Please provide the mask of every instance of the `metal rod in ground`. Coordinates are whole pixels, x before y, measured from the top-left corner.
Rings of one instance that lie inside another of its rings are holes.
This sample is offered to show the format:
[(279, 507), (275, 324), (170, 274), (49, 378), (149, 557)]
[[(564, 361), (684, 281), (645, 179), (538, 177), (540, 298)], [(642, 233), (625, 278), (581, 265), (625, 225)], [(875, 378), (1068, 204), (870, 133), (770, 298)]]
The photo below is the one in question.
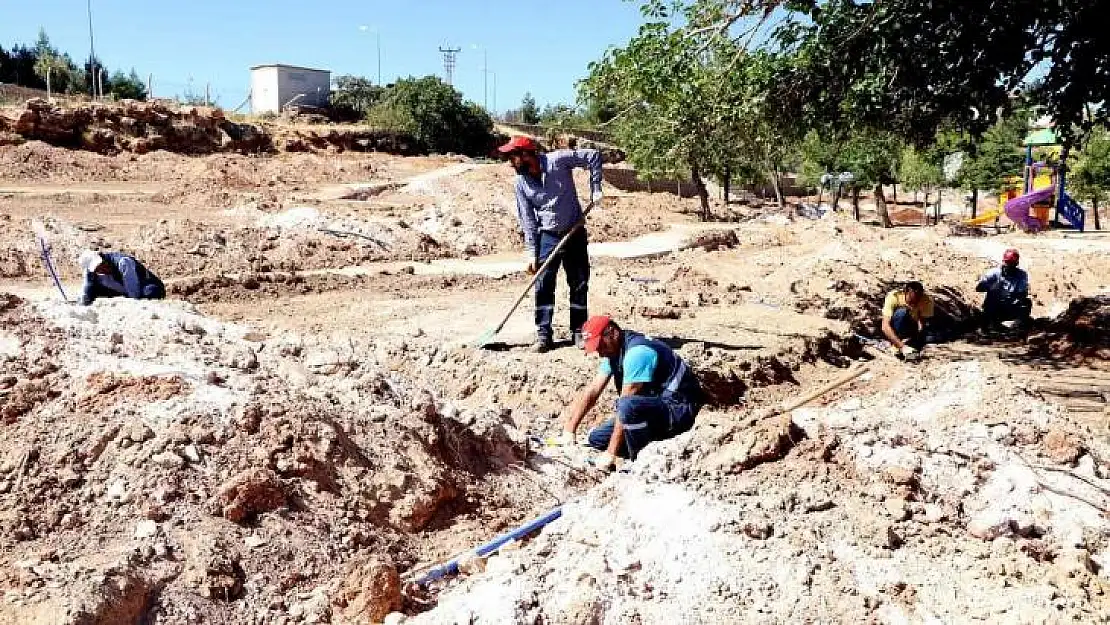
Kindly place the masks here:
[[(557, 519), (561, 516), (561, 505), (551, 511), (511, 531), (505, 533), (485, 544), (478, 547), (474, 552), (479, 556), (485, 556), (494, 551), (509, 541), (518, 539), (536, 530)], [(459, 556), (429, 570), (416, 580), (416, 584), (425, 585), (433, 581), (458, 572)]]
[(60, 292), (65, 302), (69, 303), (70, 301), (59, 279), (49, 254), (49, 249), (47, 246), (43, 237), (39, 236), (39, 240), (43, 261), (56, 286)]

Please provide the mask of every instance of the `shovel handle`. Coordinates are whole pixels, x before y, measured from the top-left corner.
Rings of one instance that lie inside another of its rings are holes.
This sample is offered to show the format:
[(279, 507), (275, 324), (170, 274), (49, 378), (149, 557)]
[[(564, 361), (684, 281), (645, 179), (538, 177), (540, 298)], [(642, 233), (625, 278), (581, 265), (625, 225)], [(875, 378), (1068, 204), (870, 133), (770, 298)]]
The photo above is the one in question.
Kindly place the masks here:
[(594, 207), (594, 203), (592, 201), (583, 211), (581, 217), (563, 237), (540, 266), (512, 306), (491, 333), (497, 335), (514, 313), (539, 278), (562, 250), (573, 235), (584, 226), (587, 216)]

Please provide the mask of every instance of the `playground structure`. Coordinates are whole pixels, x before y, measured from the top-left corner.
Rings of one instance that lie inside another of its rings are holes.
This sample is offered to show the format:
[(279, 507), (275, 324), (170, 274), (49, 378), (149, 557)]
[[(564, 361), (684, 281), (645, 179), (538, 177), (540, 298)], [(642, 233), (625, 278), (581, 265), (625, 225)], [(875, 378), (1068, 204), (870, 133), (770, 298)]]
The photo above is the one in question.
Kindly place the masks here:
[[(1024, 142), (1026, 151), (1021, 194), (1014, 196), (1012, 189), (1004, 199), (1002, 212), (1018, 227), (1027, 232), (1037, 232), (1047, 229), (1051, 224), (1061, 225), (1061, 216), (1072, 227), (1080, 231), (1084, 229), (1084, 210), (1066, 191), (1066, 168), (1053, 166), (1045, 161), (1033, 161), (1033, 147), (1044, 147), (1059, 152), (1054, 131), (1048, 128), (1032, 132)], [(1049, 213), (1055, 207), (1055, 214), (1050, 222)]]
[[(1041, 232), (1053, 224), (1061, 226), (1061, 216), (1073, 228), (1083, 232), (1085, 217), (1084, 209), (1065, 191), (1066, 176), (1063, 170), (1045, 161), (1033, 161), (1033, 147), (1041, 147), (1058, 159), (1061, 153), (1053, 130), (1046, 128), (1031, 133), (1025, 140), (1025, 162), (1022, 176), (1013, 176), (1007, 179), (999, 197), (998, 208), (964, 221), (965, 226), (979, 226), (994, 222), (1003, 215), (1007, 216), (1017, 227), (1027, 232)], [(1055, 208), (1055, 214), (1050, 220), (1050, 213)]]

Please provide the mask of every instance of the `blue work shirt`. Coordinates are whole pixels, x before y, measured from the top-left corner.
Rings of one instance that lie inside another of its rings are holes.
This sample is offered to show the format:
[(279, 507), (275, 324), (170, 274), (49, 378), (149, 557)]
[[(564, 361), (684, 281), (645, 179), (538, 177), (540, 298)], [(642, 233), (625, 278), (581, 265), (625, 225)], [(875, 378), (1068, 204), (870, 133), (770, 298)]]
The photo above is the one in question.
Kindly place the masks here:
[(524, 237), (527, 251), (535, 256), (537, 238), (540, 231), (563, 233), (567, 231), (581, 218), (582, 210), (575, 188), (572, 174), (574, 167), (588, 168), (590, 173), (590, 187), (592, 193), (600, 193), (602, 186), (602, 159), (599, 151), (591, 149), (559, 150), (539, 155), (541, 174), (538, 179), (530, 175), (518, 174), (515, 187), (517, 214)]
[(132, 299), (143, 299), (143, 287), (149, 284), (161, 283), (157, 277), (132, 256), (116, 252), (100, 254), (112, 269), (109, 274), (99, 274), (91, 271), (85, 274), (81, 304), (88, 305), (96, 299), (96, 291), (101, 290), (107, 290)]
[(996, 303), (1005, 304), (1014, 303), (1027, 297), (1029, 284), (1027, 272), (1017, 267), (1005, 269), (1001, 267), (996, 267), (985, 274), (978, 283), (976, 290), (987, 293), (987, 298)]

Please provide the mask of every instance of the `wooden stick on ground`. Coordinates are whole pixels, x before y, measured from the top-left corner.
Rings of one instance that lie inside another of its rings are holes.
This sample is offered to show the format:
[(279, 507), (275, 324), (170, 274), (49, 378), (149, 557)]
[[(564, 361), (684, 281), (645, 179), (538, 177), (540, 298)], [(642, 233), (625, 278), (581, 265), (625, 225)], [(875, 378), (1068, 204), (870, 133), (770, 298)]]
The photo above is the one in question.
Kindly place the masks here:
[(758, 419), (766, 419), (775, 416), (787, 413), (804, 405), (818, 398), (835, 389), (840, 387), (857, 378), (871, 369), (869, 364), (862, 364), (827, 384), (798, 398), (786, 403), (779, 407), (772, 409), (772, 412), (759, 416)]

